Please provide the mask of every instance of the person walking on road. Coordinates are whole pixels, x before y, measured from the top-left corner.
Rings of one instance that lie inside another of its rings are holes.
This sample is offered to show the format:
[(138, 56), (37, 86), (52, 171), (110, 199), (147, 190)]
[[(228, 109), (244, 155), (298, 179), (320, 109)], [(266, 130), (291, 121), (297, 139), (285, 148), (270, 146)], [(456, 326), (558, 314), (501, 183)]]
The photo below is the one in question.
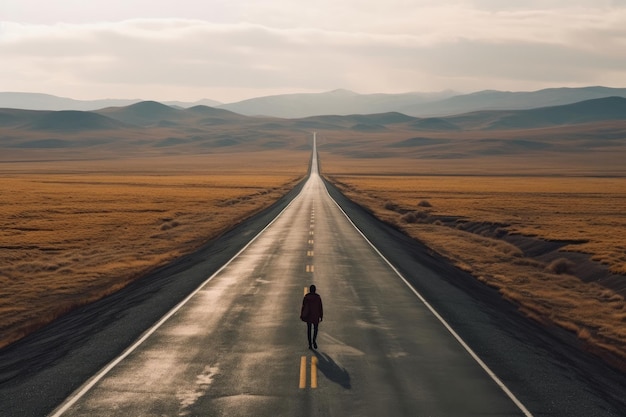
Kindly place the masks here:
[[(323, 310), (322, 301), (320, 295), (316, 293), (316, 286), (312, 284), (309, 288), (309, 292), (305, 295), (302, 303), (301, 314), (300, 316), (301, 320), (307, 323), (307, 334), (309, 349), (317, 349), (317, 345), (316, 341), (319, 325), (323, 318)], [(313, 335), (310, 333), (313, 328)]]

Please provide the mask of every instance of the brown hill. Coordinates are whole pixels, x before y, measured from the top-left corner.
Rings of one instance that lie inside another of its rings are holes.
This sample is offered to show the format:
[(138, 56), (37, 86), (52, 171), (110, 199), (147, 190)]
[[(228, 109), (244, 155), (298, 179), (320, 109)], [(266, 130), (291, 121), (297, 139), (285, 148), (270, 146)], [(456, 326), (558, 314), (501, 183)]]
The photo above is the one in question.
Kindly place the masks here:
[(128, 127), (126, 124), (98, 114), (90, 112), (65, 110), (64, 111), (46, 112), (41, 112), (34, 116), (30, 122), (26, 123), (23, 127), (28, 129), (46, 131), (73, 131), (71, 132), (112, 129), (120, 129)]
[(95, 113), (126, 123), (139, 126), (151, 126), (161, 124), (173, 123), (185, 117), (183, 111), (154, 101), (143, 101), (129, 106), (121, 107), (111, 107), (96, 111)]
[(456, 126), (460, 126), (467, 129), (520, 129), (570, 125), (618, 120), (626, 120), (626, 98), (620, 97), (608, 97), (598, 99), (588, 100), (572, 104), (524, 110), (510, 111), (482, 111), (447, 117), (442, 119)]

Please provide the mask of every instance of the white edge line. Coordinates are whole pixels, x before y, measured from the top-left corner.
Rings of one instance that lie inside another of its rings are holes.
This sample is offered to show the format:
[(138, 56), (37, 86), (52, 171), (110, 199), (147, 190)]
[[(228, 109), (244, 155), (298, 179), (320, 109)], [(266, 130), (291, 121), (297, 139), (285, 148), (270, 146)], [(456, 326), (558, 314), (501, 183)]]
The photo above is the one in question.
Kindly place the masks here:
[(497, 376), (452, 328), (445, 320), (408, 281), (398, 270), (373, 244), (354, 223), (347, 214), (333, 198), (324, 183), (325, 190), (327, 194), (356, 230), (401, 279), (405, 284), (443, 325), (470, 355), (523, 413), (527, 417), (533, 417), (531, 413)]
[(280, 218), (283, 213), (300, 197), (301, 191), (282, 209), (280, 213), (227, 262), (215, 272), (190, 294), (183, 300), (162, 317), (159, 321), (143, 333), (138, 340), (129, 347), (121, 354), (98, 372), (72, 394), (59, 406), (48, 417), (59, 417), (71, 407), (89, 391), (115, 367), (134, 351), (154, 333), (170, 318), (177, 312), (207, 284), (227, 267), (258, 238), (276, 221)]

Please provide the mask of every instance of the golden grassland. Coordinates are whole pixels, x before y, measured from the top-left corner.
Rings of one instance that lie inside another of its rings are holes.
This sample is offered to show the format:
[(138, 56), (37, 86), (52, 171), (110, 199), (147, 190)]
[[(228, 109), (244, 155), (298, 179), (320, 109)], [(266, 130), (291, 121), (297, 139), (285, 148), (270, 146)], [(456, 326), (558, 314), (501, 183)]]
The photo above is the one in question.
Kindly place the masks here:
[[(565, 261), (571, 251), (587, 253), (595, 260), (606, 265), (616, 274), (626, 275), (626, 178), (550, 177), (375, 175), (349, 175), (348, 171), (360, 172), (362, 161), (353, 165), (346, 159), (327, 154), (322, 157), (324, 164), (324, 174), (350, 198), (367, 208), (380, 218), (419, 240), (483, 282), (498, 289), (504, 297), (518, 304), (521, 310), (530, 317), (546, 324), (557, 325), (576, 333), (589, 349), (599, 354), (619, 368), (626, 369), (626, 307), (623, 291), (611, 289), (594, 282), (586, 283), (578, 277), (539, 260), (524, 256), (519, 248), (490, 234), (473, 233), (435, 219), (450, 218), (487, 224), (501, 224), (507, 233), (538, 237), (542, 240), (576, 241), (561, 248)], [(390, 160), (370, 161), (366, 171), (373, 172), (390, 164)], [(404, 165), (404, 172), (411, 173), (413, 165)], [(395, 158), (395, 169), (399, 171), (401, 163)]]
[(274, 202), (288, 191), (305, 175), (309, 155), (306, 151), (269, 154), (233, 155), (105, 161), (0, 164), (0, 318), (0, 346), (7, 345), (77, 306), (91, 302), (120, 289), (136, 278), (194, 249)]

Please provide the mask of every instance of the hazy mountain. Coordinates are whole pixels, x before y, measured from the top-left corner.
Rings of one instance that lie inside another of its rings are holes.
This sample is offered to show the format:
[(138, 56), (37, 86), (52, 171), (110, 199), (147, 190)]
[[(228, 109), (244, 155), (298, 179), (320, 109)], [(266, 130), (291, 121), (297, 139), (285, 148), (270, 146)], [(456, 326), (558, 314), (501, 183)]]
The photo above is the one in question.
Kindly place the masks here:
[[(626, 120), (626, 97), (607, 97), (598, 99), (587, 100), (567, 105), (544, 107), (525, 110), (513, 110), (479, 111), (436, 119), (442, 120), (453, 126), (471, 130), (492, 129), (523, 129), (580, 124), (618, 120)], [(430, 119), (420, 119), (425, 121)]]
[(32, 121), (36, 116), (39, 112), (32, 110), (26, 110), (7, 108), (0, 108), (0, 127), (8, 128), (12, 128), (22, 126)]
[(197, 123), (204, 125), (216, 125), (240, 122), (246, 120), (248, 117), (228, 110), (202, 105), (196, 105), (198, 106), (191, 107), (185, 110), (186, 114), (198, 117)]
[(509, 92), (488, 90), (464, 95), (459, 95), (449, 91), (438, 93), (370, 94), (364, 95), (345, 90), (338, 90), (322, 93), (276, 95), (256, 98), (218, 106), (245, 115), (261, 115), (286, 118), (300, 118), (319, 115), (342, 115), (396, 112), (419, 117), (452, 115), (481, 110), (515, 110), (569, 104), (586, 100), (614, 96), (626, 97), (626, 89), (621, 89), (602, 87), (586, 87), (582, 88), (560, 88), (546, 89), (533, 92)]
[(308, 93), (277, 95), (255, 98), (233, 103), (218, 106), (241, 114), (253, 116), (259, 115), (286, 118), (299, 118), (318, 115), (341, 115), (382, 113), (398, 111), (403, 108), (420, 103), (425, 103), (453, 96), (455, 93), (449, 91), (437, 93), (372, 94), (359, 94), (346, 90), (341, 89), (322, 93)]
[[(126, 106), (143, 101), (140, 99), (111, 99), (89, 100), (78, 100), (46, 94), (34, 93), (10, 92), (0, 92), (0, 108), (8, 108), (38, 110), (77, 110), (88, 111), (101, 109), (109, 107), (117, 107)], [(222, 103), (212, 100), (205, 99), (191, 103), (176, 101), (169, 101), (164, 103), (169, 105), (184, 108), (192, 107), (198, 105), (216, 106)]]
[(459, 95), (441, 100), (427, 103), (418, 103), (395, 110), (413, 116), (441, 116), (452, 115), (481, 110), (518, 110), (560, 105), (570, 104), (587, 100), (615, 96), (626, 97), (626, 88), (590, 87), (582, 88), (557, 88), (547, 89), (531, 92), (508, 92), (488, 90), (465, 95)]
[(305, 118), (293, 119), (294, 125), (305, 128), (318, 129), (352, 129), (356, 127), (362, 130), (368, 130), (368, 126), (373, 130), (377, 128), (401, 123), (416, 131), (451, 131), (468, 130), (523, 129), (582, 124), (609, 121), (621, 121), (626, 120), (626, 97), (607, 97), (558, 106), (543, 107), (525, 110), (487, 110), (464, 113), (450, 116), (418, 118), (395, 112), (361, 115), (344, 115), (311, 116)]
[(48, 131), (86, 131), (95, 130), (127, 128), (129, 125), (92, 112), (70, 110), (52, 111), (20, 110), (21, 109), (0, 109), (0, 125), (5, 128), (15, 128), (21, 130)]
[(122, 122), (140, 126), (147, 126), (159, 124), (164, 125), (171, 123), (175, 124), (176, 122), (184, 117), (184, 111), (155, 101), (144, 101), (123, 107), (110, 107), (95, 111), (99, 114)]
[(113, 106), (126, 106), (141, 100), (113, 99), (107, 99), (87, 101), (55, 96), (46, 94), (13, 92), (0, 92), (0, 108), (8, 108), (38, 110), (79, 110), (86, 111)]
[(36, 117), (33, 117), (32, 121), (23, 127), (34, 130), (61, 131), (81, 131), (98, 130), (126, 128), (128, 125), (96, 113), (71, 110), (57, 111), (43, 112)]
[(491, 124), (490, 129), (515, 128), (531, 128), (570, 125), (616, 120), (626, 120), (626, 98), (622, 97), (609, 97), (605, 98), (594, 99), (567, 105), (525, 110), (522, 110), (501, 118), (496, 122)]
[(203, 125), (220, 124), (231, 122), (240, 121), (248, 117), (223, 109), (200, 105), (184, 109), (170, 106), (154, 101), (143, 101), (129, 106), (121, 107), (113, 107), (97, 110), (96, 113), (129, 124), (146, 127), (148, 126), (175, 127), (182, 123), (190, 125), (197, 124)]
[(189, 108), (197, 106), (203, 106), (216, 107), (224, 103), (209, 99), (202, 99), (194, 102), (172, 101), (163, 101), (163, 104), (176, 107), (185, 108)]

